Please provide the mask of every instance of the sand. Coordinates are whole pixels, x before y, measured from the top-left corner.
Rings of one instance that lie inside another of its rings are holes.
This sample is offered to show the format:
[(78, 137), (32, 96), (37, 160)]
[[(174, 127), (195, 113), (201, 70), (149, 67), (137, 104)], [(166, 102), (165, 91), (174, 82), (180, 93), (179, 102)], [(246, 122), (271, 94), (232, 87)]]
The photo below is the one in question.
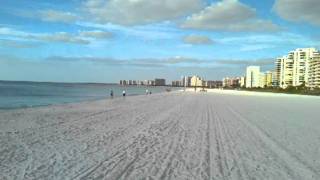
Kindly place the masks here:
[(0, 179), (112, 179), (255, 179), (320, 179), (320, 99), (315, 97), (252, 93), (248, 95), (233, 91), (213, 91), (208, 93), (176, 92), (137, 96), (71, 104), (15, 110), (0, 111)]

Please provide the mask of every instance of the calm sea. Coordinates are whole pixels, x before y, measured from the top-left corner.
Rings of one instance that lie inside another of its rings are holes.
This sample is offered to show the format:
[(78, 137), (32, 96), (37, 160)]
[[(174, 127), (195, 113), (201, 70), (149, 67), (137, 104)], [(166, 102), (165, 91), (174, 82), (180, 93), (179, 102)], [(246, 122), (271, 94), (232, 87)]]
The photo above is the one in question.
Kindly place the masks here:
[(28, 107), (41, 106), (67, 103), (101, 99), (106, 98), (110, 98), (110, 91), (112, 88), (115, 97), (122, 96), (122, 91), (126, 90), (128, 96), (135, 95), (145, 94), (145, 90), (148, 89), (155, 93), (164, 92), (169, 87), (159, 87), (129, 86), (125, 87), (117, 85), (111, 84), (95, 84), (53, 83), (25, 82), (0, 81), (0, 109), (10, 109)]

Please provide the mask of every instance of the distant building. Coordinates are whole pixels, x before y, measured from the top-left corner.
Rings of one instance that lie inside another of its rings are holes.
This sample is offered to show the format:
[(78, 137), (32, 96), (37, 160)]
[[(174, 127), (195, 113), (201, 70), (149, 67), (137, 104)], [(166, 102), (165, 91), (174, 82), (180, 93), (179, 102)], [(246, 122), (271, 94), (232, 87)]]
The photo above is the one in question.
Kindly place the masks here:
[(223, 78), (222, 83), (223, 81), (223, 87), (231, 87), (231, 79), (228, 77), (224, 77), (226, 78)]
[(120, 85), (124, 85), (123, 86), (127, 85), (127, 81), (125, 80), (120, 80)]
[(273, 72), (269, 71), (265, 72), (265, 77), (266, 75), (265, 80), (266, 80), (265, 83), (266, 87), (272, 87), (273, 85)]
[(260, 75), (259, 79), (260, 77), (259, 82), (259, 87), (264, 88), (266, 87), (266, 80), (267, 82), (266, 78), (266, 74), (264, 73), (260, 73)]
[(155, 86), (155, 81), (153, 80), (148, 80), (147, 83), (148, 86)]
[(245, 82), (246, 78), (244, 77), (240, 77), (240, 87), (245, 87)]
[(203, 85), (203, 79), (201, 77), (197, 76), (192, 76), (191, 81), (191, 87), (202, 87)]
[(154, 83), (155, 81), (155, 86), (165, 86), (166, 84), (166, 80), (164, 79), (155, 79)]
[(246, 70), (246, 88), (251, 88), (260, 87), (260, 67), (258, 66), (248, 66)]
[(132, 83), (132, 85), (138, 85), (137, 81), (135, 80), (133, 80)]
[(208, 80), (210, 81), (206, 81), (206, 87), (211, 88), (218, 88), (222, 87), (222, 81), (214, 81)]
[(236, 88), (240, 87), (241, 79), (240, 77), (235, 77), (231, 78), (227, 77), (223, 79), (222, 84), (223, 82), (223, 87), (226, 88)]
[(181, 82), (182, 82), (182, 86), (185, 87), (190, 87), (191, 85), (191, 79), (192, 77), (187, 76), (183, 76)]
[(172, 81), (172, 86), (175, 87), (182, 87), (182, 82), (180, 81)]

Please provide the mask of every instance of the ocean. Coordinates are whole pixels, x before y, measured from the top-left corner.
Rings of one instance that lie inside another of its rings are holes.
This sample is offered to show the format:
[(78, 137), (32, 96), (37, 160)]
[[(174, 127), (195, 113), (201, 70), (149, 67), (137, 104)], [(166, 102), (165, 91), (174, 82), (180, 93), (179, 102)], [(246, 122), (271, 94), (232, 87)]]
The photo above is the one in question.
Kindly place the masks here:
[(77, 102), (94, 100), (110, 98), (110, 94), (111, 88), (114, 93), (114, 97), (122, 96), (122, 91), (125, 90), (128, 96), (145, 94), (146, 88), (153, 93), (165, 92), (167, 88), (174, 89), (170, 87), (157, 87), (135, 86), (122, 86), (114, 84), (107, 84), (85, 83), (55, 83), (33, 82), (0, 81), (0, 109), (12, 109), (30, 107), (42, 106), (60, 104)]

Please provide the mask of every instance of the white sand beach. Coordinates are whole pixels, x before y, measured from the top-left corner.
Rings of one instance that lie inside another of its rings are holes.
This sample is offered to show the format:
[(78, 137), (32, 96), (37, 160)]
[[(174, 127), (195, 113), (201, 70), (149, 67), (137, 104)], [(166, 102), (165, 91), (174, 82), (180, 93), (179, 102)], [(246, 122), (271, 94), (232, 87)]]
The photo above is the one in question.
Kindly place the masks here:
[(87, 102), (25, 109), (0, 111), (0, 179), (84, 179), (106, 179), (110, 180), (127, 179), (278, 179), (316, 180), (320, 178), (320, 101), (318, 97), (215, 90), (207, 93), (181, 92), (161, 93), (148, 96), (144, 95)]

